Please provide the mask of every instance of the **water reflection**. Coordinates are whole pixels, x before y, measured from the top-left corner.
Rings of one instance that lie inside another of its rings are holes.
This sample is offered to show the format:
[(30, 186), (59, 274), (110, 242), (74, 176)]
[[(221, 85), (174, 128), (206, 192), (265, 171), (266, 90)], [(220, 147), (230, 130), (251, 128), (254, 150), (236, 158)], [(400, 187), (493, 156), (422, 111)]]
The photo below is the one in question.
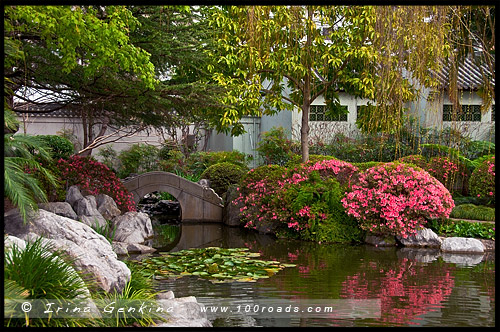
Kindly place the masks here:
[(380, 318), (337, 319), (333, 316), (329, 318), (273, 318), (244, 315), (214, 318), (213, 322), (215, 326), (495, 326), (495, 262), (479, 255), (474, 256), (444, 255), (435, 250), (380, 248), (368, 246), (329, 245), (279, 239), (236, 228), (229, 228), (219, 224), (183, 224), (181, 234), (171, 250), (175, 251), (189, 248), (214, 246), (227, 247), (246, 247), (261, 253), (262, 258), (297, 264), (296, 268), (288, 268), (268, 279), (262, 279), (255, 283), (214, 284), (191, 277), (158, 282), (157, 289), (171, 289), (178, 297), (194, 295), (201, 302), (212, 305), (223, 299), (229, 299), (234, 304), (252, 304), (258, 299), (380, 299)]

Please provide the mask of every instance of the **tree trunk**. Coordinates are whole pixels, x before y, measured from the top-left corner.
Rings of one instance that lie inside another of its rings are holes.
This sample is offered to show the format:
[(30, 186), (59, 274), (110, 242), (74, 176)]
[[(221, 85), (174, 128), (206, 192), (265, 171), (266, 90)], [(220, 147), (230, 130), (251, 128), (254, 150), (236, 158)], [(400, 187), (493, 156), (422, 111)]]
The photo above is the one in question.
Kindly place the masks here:
[(301, 140), (302, 160), (303, 164), (309, 160), (309, 148), (308, 139), (310, 130), (309, 126), (310, 100), (310, 77), (308, 73), (304, 79), (303, 101), (302, 108), (301, 134)]

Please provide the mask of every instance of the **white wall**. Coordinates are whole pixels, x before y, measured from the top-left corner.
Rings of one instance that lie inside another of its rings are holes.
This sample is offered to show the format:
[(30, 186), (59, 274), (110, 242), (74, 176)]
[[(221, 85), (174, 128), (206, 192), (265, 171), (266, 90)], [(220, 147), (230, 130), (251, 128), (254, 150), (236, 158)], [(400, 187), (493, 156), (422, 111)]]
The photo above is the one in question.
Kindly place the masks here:
[[(83, 130), (81, 118), (76, 117), (72, 118), (62, 117), (53, 117), (43, 116), (41, 117), (29, 116), (24, 118), (17, 117), (21, 124), (18, 133), (24, 133), (32, 135), (59, 135), (61, 130), (71, 130), (77, 138), (80, 145), (80, 149), (83, 142)], [(106, 146), (111, 145), (115, 151), (119, 152), (127, 148), (133, 144), (141, 143), (159, 146), (167, 139), (169, 138), (154, 130), (148, 131), (141, 131), (129, 137), (122, 138), (115, 142), (101, 146), (93, 150), (92, 155), (96, 155), (99, 149)], [(177, 130), (178, 137), (181, 137), (181, 131)], [(113, 135), (109, 139), (117, 138), (117, 135)], [(106, 133), (107, 134), (113, 133), (109, 129)], [(192, 132), (192, 128), (190, 128), (190, 133)]]

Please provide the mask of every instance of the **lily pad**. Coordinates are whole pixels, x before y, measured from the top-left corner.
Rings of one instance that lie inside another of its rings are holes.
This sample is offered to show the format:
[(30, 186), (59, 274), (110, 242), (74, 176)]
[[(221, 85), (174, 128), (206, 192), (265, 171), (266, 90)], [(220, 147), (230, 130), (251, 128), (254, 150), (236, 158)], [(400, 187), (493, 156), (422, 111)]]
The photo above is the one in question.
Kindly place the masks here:
[(207, 279), (214, 283), (227, 282), (254, 282), (258, 279), (263, 278), (268, 278), (286, 267), (295, 267), (295, 264), (283, 264), (277, 261), (267, 261), (255, 258), (260, 257), (260, 253), (250, 252), (248, 248), (231, 248), (227, 249), (216, 247), (211, 247), (203, 249), (197, 248), (169, 253), (162, 253), (158, 256), (147, 258), (142, 261), (136, 263), (142, 266), (145, 271), (158, 277), (168, 278), (173, 276), (178, 277), (189, 275), (197, 276), (199, 278)]

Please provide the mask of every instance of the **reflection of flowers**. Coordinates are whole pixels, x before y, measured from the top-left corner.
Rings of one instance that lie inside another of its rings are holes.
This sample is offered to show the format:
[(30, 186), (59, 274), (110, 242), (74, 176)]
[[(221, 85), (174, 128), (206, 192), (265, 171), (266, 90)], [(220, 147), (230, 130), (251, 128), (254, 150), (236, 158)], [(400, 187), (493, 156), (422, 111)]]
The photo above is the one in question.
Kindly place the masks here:
[(341, 298), (358, 299), (380, 299), (382, 316), (380, 320), (387, 323), (405, 325), (412, 324), (411, 320), (435, 307), (449, 296), (454, 286), (454, 279), (451, 273), (453, 269), (440, 266), (432, 273), (428, 273), (429, 266), (420, 266), (404, 258), (395, 268), (388, 268), (381, 266), (371, 266), (365, 263), (362, 271), (350, 276), (342, 283)]

